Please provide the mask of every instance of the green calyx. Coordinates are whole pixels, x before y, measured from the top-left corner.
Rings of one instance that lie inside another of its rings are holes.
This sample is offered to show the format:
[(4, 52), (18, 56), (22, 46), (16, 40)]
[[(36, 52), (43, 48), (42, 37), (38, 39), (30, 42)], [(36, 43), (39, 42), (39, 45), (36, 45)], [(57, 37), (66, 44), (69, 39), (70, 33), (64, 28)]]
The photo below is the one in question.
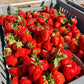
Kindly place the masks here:
[(22, 41), (17, 40), (19, 41), (17, 43), (16, 41), (17, 48), (21, 48), (23, 46)]
[(70, 37), (69, 36), (65, 36), (66, 39), (70, 39)]
[(19, 23), (22, 22), (21, 16), (19, 15), (18, 14), (16, 21), (17, 22)]
[(33, 47), (33, 45), (29, 42), (28, 41), (27, 46), (28, 48), (32, 49)]
[(56, 34), (54, 33), (52, 33), (52, 37), (56, 36)]

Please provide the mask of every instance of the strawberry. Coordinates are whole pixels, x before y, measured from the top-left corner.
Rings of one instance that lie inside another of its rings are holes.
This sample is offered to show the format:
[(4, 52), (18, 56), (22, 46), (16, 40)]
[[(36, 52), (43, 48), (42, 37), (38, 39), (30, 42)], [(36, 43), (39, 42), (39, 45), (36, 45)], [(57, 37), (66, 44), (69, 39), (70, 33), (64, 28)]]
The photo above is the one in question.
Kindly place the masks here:
[(57, 35), (53, 33), (51, 39), (51, 40), (53, 44), (53, 46), (58, 46), (59, 40), (60, 42), (59, 36), (55, 36)]
[(26, 18), (32, 18), (31, 11), (27, 11), (26, 14)]
[(80, 35), (81, 34), (77, 32), (73, 34), (73, 39), (74, 37), (77, 41), (79, 39)]
[(13, 51), (14, 50), (17, 50), (18, 48), (22, 48), (23, 45), (21, 41), (16, 41), (12, 46)]
[(66, 28), (70, 28), (71, 26), (71, 24), (67, 22), (66, 24)]
[(53, 20), (50, 18), (48, 18), (47, 21), (48, 25), (53, 26)]
[(65, 83), (65, 79), (64, 75), (60, 72), (59, 71), (55, 71), (51, 73), (48, 80), (49, 82), (49, 84), (64, 84)]
[(14, 77), (22, 77), (24, 75), (23, 71), (23, 67), (21, 66), (18, 67), (12, 68), (7, 71)]
[(11, 80), (11, 84), (19, 84), (18, 81), (18, 77), (13, 77), (12, 82)]
[(37, 48), (36, 47), (37, 44), (35, 39), (30, 40), (29, 42), (27, 42), (26, 46), (31, 49), (33, 48)]
[(28, 26), (30, 24), (34, 24), (34, 19), (32, 18), (28, 18), (27, 20)]
[(77, 19), (75, 18), (71, 18), (70, 23), (73, 24), (77, 24)]
[(43, 45), (43, 48), (48, 51), (51, 51), (52, 45), (53, 44), (49, 42), (45, 42)]
[(5, 32), (7, 32), (11, 33), (12, 31), (12, 29), (13, 25), (8, 24), (7, 23), (4, 27)]
[(34, 83), (37, 84), (48, 84), (47, 77), (45, 75), (41, 75), (41, 77)]
[(61, 23), (59, 22), (55, 22), (54, 24), (54, 28), (59, 29), (59, 28), (61, 25)]
[(32, 83), (29, 79), (28, 77), (22, 77), (19, 82), (21, 84), (32, 84)]
[(74, 43), (70, 43), (72, 44), (69, 44), (70, 50), (74, 51), (72, 52), (77, 52), (78, 48), (78, 45)]
[(79, 38), (79, 42), (84, 43), (84, 35), (81, 34)]
[(41, 54), (41, 56), (45, 59), (50, 59), (50, 53), (46, 50), (42, 49)]
[(36, 31), (35, 30), (35, 24), (29, 24), (28, 26), (28, 30), (30, 30), (32, 32)]
[(9, 48), (5, 48), (5, 55), (7, 56), (12, 54), (12, 49), (8, 47)]
[(59, 39), (60, 39), (59, 43), (64, 44), (64, 39), (60, 34)]
[(60, 64), (56, 66), (56, 63), (54, 62), (50, 62), (49, 65), (49, 70), (50, 72), (57, 71), (58, 71), (58, 70), (60, 66)]
[(21, 23), (20, 21), (20, 25), (26, 27), (27, 27), (27, 20), (25, 19), (23, 19)]
[(48, 29), (44, 29), (40, 31), (40, 37), (42, 41), (47, 41), (49, 39), (50, 33)]
[(84, 44), (83, 46), (84, 43), (79, 43), (78, 45), (80, 49), (84, 51)]
[(23, 48), (18, 48), (15, 54), (15, 57), (19, 58), (17, 57), (21, 57), (25, 55), (26, 55), (26, 50)]
[(49, 12), (50, 11), (50, 7), (48, 6), (43, 6), (42, 8), (45, 12)]
[[(6, 63), (10, 66), (17, 66), (18, 62), (18, 60), (14, 55), (10, 55), (6, 57)], [(10, 62), (10, 60), (11, 60), (11, 61)]]
[(19, 12), (19, 14), (22, 18), (23, 16), (23, 20), (26, 16), (26, 15), (24, 11), (20, 11), (22, 12)]
[(71, 80), (80, 73), (81, 68), (75, 63), (77, 62), (71, 62), (71, 64), (63, 66), (63, 69), (62, 70), (65, 77), (67, 81), (70, 81)]
[(33, 64), (31, 64), (28, 68), (29, 76), (33, 82), (35, 82), (39, 79), (42, 74), (43, 71), (41, 67), (37, 65), (37, 66)]
[(76, 53), (76, 54), (81, 60), (83, 58), (84, 54), (84, 52), (83, 51), (79, 49)]
[(47, 71), (47, 70), (49, 66), (48, 62), (47, 61), (43, 59), (44, 60), (40, 60), (42, 61), (41, 67), (42, 65), (43, 71)]
[(1, 15), (0, 18), (0, 25), (3, 26), (4, 26), (4, 17), (5, 19), (6, 15)]
[(32, 37), (30, 33), (28, 32), (30, 31), (25, 30), (27, 31), (23, 33), (21, 37), (22, 39), (23, 44), (25, 44), (29, 41), (32, 40)]
[(44, 23), (45, 21), (42, 17), (38, 17), (37, 20), (39, 23)]
[(72, 33), (69, 29), (69, 31), (66, 31), (64, 34), (64, 36), (70, 36), (68, 37), (72, 38)]
[(57, 12), (55, 9), (54, 9), (50, 9), (49, 14), (51, 15), (49, 16), (53, 16), (58, 13)]
[(66, 36), (65, 35), (64, 40), (67, 44), (70, 44), (71, 40), (72, 39), (68, 36)]
[(35, 18), (39, 17), (40, 13), (34, 10), (32, 14), (33, 16), (33, 18)]

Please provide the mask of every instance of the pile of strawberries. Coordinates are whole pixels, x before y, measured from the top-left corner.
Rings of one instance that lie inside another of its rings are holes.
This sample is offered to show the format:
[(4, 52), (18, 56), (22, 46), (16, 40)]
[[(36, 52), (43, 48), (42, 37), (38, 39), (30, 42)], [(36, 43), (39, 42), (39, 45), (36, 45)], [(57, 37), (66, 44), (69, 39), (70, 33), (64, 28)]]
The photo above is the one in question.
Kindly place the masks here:
[[(77, 19), (73, 18), (72, 17), (70, 21), (69, 22), (65, 16), (65, 14), (60, 13), (56, 10), (55, 9), (51, 9), (47, 6), (42, 7), (43, 10), (39, 12), (37, 11), (28, 11), (25, 13), (22, 11), (18, 10), (18, 13), (13, 15), (11, 13), (8, 15), (1, 15), (0, 18), (0, 24), (1, 26), (2, 24), (5, 35), (5, 40), (6, 40), (8, 44), (7, 48), (5, 48), (5, 60), (8, 66), (10, 66), (10, 70), (9, 68), (8, 71), (12, 76), (13, 78), (11, 84), (63, 84), (71, 81), (80, 73), (81, 69), (77, 64), (72, 58), (72, 52), (76, 53), (76, 55), (80, 58), (84, 60), (84, 35), (82, 35), (76, 25), (77, 23)], [(66, 49), (65, 43), (70, 47), (70, 51), (69, 49)]]

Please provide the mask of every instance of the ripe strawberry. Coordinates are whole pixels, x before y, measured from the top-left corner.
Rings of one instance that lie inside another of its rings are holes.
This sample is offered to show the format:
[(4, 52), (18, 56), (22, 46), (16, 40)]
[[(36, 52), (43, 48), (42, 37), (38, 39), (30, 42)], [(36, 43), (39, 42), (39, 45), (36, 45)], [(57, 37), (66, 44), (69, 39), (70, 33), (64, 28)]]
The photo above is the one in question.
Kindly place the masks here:
[(72, 38), (72, 33), (69, 29), (69, 31), (66, 31), (64, 34), (64, 36), (70, 36), (68, 37)]
[(21, 41), (16, 41), (12, 46), (13, 51), (14, 50), (17, 50), (18, 48), (22, 48), (23, 45)]
[(43, 45), (43, 48), (48, 51), (51, 51), (52, 45), (53, 44), (49, 42), (45, 42)]
[(30, 30), (32, 32), (36, 31), (35, 30), (35, 24), (29, 24), (28, 26), (28, 30)]
[(9, 48), (5, 48), (5, 55), (7, 56), (12, 54), (12, 49), (8, 47)]
[(48, 80), (49, 82), (49, 84), (54, 84), (52, 83), (57, 84), (64, 84), (65, 83), (65, 79), (63, 74), (62, 73), (58, 71), (55, 71), (51, 73)]
[(40, 14), (40, 13), (34, 10), (32, 14), (33, 16), (33, 18), (38, 18)]
[(78, 44), (76, 39), (74, 38), (72, 38), (71, 41), (70, 45), (71, 44), (76, 44), (77, 45)]
[(65, 35), (64, 40), (67, 44), (70, 44), (71, 40), (72, 39), (68, 36), (66, 36)]
[(25, 44), (29, 41), (32, 40), (32, 37), (30, 33), (28, 32), (30, 31), (27, 31), (23, 33), (21, 37), (22, 39), (23, 44)]
[(12, 82), (11, 80), (11, 84), (19, 84), (18, 79), (18, 77), (13, 77)]
[(41, 55), (44, 59), (50, 59), (50, 54), (47, 50), (43, 50), (42, 48)]
[(60, 41), (59, 39), (59, 44), (62, 43), (60, 44), (64, 44), (64, 39), (61, 35), (59, 37)]
[(1, 15), (0, 18), (0, 25), (3, 26), (4, 26), (4, 17), (5, 19), (6, 15)]
[(51, 40), (53, 44), (53, 46), (58, 46), (59, 40), (60, 42), (59, 36), (55, 36), (57, 35), (53, 33), (51, 39)]
[(66, 23), (66, 28), (70, 28), (71, 26), (71, 24), (70, 23)]
[(43, 71), (41, 67), (39, 66), (33, 65), (33, 64), (29, 66), (28, 69), (30, 79), (34, 82), (35, 82), (39, 79), (42, 74)]
[(73, 24), (77, 24), (77, 19), (75, 18), (71, 18), (70, 23)]
[(23, 16), (23, 20), (26, 16), (26, 15), (24, 11), (20, 11), (22, 12), (19, 12), (19, 14), (22, 18)]
[(60, 64), (56, 65), (58, 64), (54, 62), (50, 62), (52, 63), (49, 63), (49, 70), (50, 72), (57, 71), (58, 71), (58, 70), (60, 66)]
[(84, 43), (84, 35), (81, 34), (79, 38), (79, 42)]
[(41, 75), (41, 77), (34, 83), (37, 84), (48, 84), (47, 77), (45, 75)]
[(27, 20), (25, 19), (23, 19), (21, 23), (20, 21), (20, 25), (24, 27), (27, 27)]
[(26, 14), (26, 18), (32, 18), (31, 11), (27, 11)]
[(72, 44), (69, 44), (70, 50), (74, 51), (72, 52), (77, 52), (78, 48), (78, 45), (74, 43), (70, 43)]
[(12, 31), (12, 29), (13, 25), (8, 24), (7, 23), (4, 27), (5, 32), (7, 32), (11, 33)]
[(35, 39), (30, 40), (29, 42), (27, 42), (26, 46), (31, 49), (33, 48), (37, 48), (36, 47), (37, 44)]
[(43, 70), (43, 71), (47, 71), (47, 70), (49, 66), (48, 62), (47, 61), (43, 59), (42, 61), (41, 59), (42, 63), (41, 66)]
[(34, 24), (34, 19), (32, 18), (28, 18), (27, 20), (28, 26), (30, 24)]
[(19, 82), (21, 84), (32, 84), (32, 83), (29, 79), (28, 77), (22, 77)]
[(38, 17), (37, 21), (40, 23), (44, 23), (45, 21), (42, 17)]
[(55, 22), (54, 24), (54, 28), (59, 29), (61, 25), (61, 23), (59, 22)]
[(62, 43), (59, 43), (57, 47), (59, 49), (63, 49), (64, 48)]
[(83, 51), (79, 49), (76, 53), (76, 54), (81, 60), (84, 56), (84, 52)]
[(17, 57), (21, 57), (25, 55), (26, 55), (26, 50), (23, 48), (18, 48), (15, 54), (15, 57), (19, 58)]
[(50, 11), (50, 7), (48, 6), (43, 6), (42, 8), (45, 12), (49, 12)]
[[(6, 63), (10, 66), (17, 66), (18, 62), (18, 60), (14, 55), (10, 55), (6, 57)], [(10, 62), (10, 60), (11, 60), (11, 61)]]
[(84, 51), (84, 44), (83, 46), (84, 43), (79, 43), (78, 45), (80, 49)]
[(80, 73), (81, 68), (75, 63), (77, 62), (71, 62), (71, 64), (63, 66), (63, 69), (62, 70), (65, 77), (67, 81), (70, 81), (71, 80)]
[(14, 77), (22, 77), (24, 75), (23, 71), (23, 67), (21, 66), (19, 67), (17, 67), (9, 69), (8, 72)]
[(77, 32), (73, 34), (73, 39), (74, 37), (77, 41), (79, 39), (80, 35), (81, 34)]
[(48, 29), (44, 29), (40, 31), (40, 37), (42, 41), (47, 41), (49, 39), (50, 33)]
[(55, 9), (54, 9), (50, 9), (49, 14), (51, 15), (49, 16), (53, 16), (58, 13), (57, 12)]
[(51, 26), (53, 26), (53, 20), (50, 18), (48, 18), (46, 22)]

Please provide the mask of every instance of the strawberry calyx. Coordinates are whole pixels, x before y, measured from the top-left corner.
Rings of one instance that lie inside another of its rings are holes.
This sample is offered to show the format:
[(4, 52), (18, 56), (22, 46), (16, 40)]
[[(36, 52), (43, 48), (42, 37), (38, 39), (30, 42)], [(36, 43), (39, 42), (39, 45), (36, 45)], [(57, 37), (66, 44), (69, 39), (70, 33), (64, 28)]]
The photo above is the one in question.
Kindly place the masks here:
[(70, 39), (70, 37), (68, 36), (66, 36), (63, 38)]
[(18, 14), (16, 21), (17, 22), (19, 23), (22, 22), (21, 16), (19, 15)]
[(54, 34), (53, 32), (51, 36), (53, 37), (56, 36), (55, 32)]
[(33, 47), (33, 45), (29, 42), (28, 41), (27, 46), (28, 48), (32, 49)]

